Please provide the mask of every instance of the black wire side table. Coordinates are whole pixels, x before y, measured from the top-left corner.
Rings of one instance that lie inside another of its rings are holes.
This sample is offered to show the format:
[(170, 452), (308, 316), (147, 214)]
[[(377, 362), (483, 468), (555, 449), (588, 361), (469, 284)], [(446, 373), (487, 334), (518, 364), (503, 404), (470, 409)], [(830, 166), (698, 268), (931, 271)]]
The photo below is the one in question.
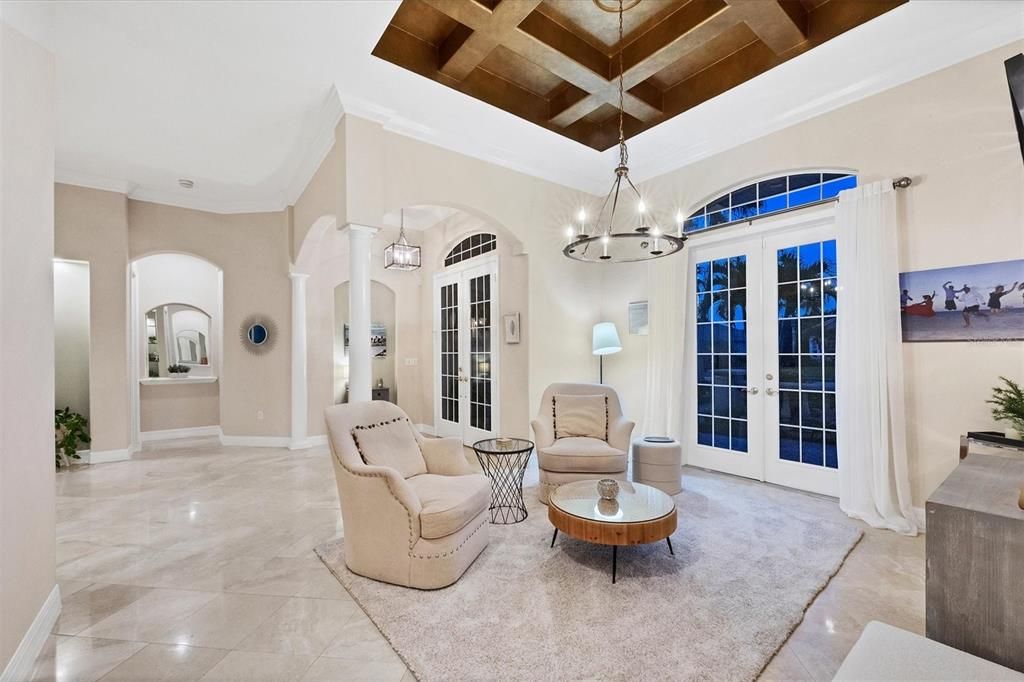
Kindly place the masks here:
[(492, 502), (489, 508), (491, 513), (491, 524), (512, 524), (524, 521), (528, 514), (523, 498), (522, 488), (524, 476), (534, 445), (532, 441), (519, 438), (492, 438), (476, 442), (473, 446), (482, 469), (491, 481), (492, 495)]

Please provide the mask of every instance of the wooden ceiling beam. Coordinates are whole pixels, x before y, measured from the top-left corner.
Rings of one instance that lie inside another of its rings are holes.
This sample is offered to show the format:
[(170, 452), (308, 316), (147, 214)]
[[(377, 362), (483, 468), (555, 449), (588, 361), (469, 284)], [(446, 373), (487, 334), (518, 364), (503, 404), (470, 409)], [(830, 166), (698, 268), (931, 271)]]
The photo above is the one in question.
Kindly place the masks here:
[[(684, 54), (701, 46), (738, 23), (741, 19), (720, 0), (701, 0), (686, 5), (656, 25), (642, 36), (623, 48), (624, 84), (633, 106), (627, 103), (626, 112), (641, 121), (651, 123), (664, 116), (662, 96), (657, 87), (646, 80), (676, 61)], [(618, 107), (617, 77), (609, 82), (609, 87), (591, 91), (591, 95), (552, 115), (551, 125), (567, 127), (606, 103)], [(634, 105), (641, 101), (646, 107)], [(612, 62), (618, 64), (614, 56)]]
[(808, 40), (808, 15), (803, 5), (795, 0), (725, 0), (759, 38), (766, 45), (776, 54), (783, 54)]
[[(438, 71), (460, 81), (465, 80), (480, 63), (517, 28), (522, 21), (540, 4), (542, 0), (518, 0), (500, 2), (492, 12), (474, 2), (454, 3), (450, 1), (426, 0), (430, 5), (459, 21), (459, 25), (438, 48)], [(452, 12), (472, 17), (472, 23), (453, 16)]]

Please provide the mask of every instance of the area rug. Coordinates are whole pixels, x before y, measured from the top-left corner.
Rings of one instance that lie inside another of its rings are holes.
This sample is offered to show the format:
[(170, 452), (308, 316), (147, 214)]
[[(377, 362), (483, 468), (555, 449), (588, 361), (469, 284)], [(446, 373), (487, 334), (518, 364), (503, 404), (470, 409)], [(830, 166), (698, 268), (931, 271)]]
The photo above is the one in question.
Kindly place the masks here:
[(343, 538), (321, 545), (315, 550), (420, 680), (580, 680), (639, 679), (754, 680), (799, 622), (806, 608), (839, 568), (862, 534), (855, 524), (840, 517), (834, 501), (723, 476), (701, 473), (685, 477), (685, 490), (676, 497), (680, 525), (673, 536), (674, 558), (664, 542), (619, 549), (617, 584), (611, 582), (611, 548), (580, 542), (560, 534), (554, 548), (550, 547), (552, 528), (534, 489), (527, 489), (529, 519), (513, 526), (491, 525), (489, 545), (456, 584), (442, 590), (424, 591), (393, 586), (357, 576), (345, 568)]

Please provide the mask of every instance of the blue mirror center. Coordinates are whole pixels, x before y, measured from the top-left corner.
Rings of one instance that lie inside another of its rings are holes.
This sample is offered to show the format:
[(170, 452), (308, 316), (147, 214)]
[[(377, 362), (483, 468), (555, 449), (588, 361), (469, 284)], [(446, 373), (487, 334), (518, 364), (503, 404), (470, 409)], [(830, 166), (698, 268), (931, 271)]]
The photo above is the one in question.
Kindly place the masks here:
[(253, 324), (248, 331), (248, 338), (251, 343), (255, 345), (261, 345), (266, 342), (268, 335), (267, 328), (261, 324)]

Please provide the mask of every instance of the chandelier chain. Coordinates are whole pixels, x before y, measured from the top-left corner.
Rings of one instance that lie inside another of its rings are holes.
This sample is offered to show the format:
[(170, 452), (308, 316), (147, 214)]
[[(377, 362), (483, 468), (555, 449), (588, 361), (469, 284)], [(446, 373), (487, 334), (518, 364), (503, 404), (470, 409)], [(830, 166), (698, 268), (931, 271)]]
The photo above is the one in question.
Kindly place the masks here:
[(619, 0), (619, 52), (618, 57), (620, 74), (619, 75), (619, 140), (620, 166), (626, 166), (628, 161), (628, 151), (625, 143), (624, 130), (624, 77), (623, 54), (624, 49), (623, 40), (624, 35), (623, 18), (624, 13), (623, 0)]

